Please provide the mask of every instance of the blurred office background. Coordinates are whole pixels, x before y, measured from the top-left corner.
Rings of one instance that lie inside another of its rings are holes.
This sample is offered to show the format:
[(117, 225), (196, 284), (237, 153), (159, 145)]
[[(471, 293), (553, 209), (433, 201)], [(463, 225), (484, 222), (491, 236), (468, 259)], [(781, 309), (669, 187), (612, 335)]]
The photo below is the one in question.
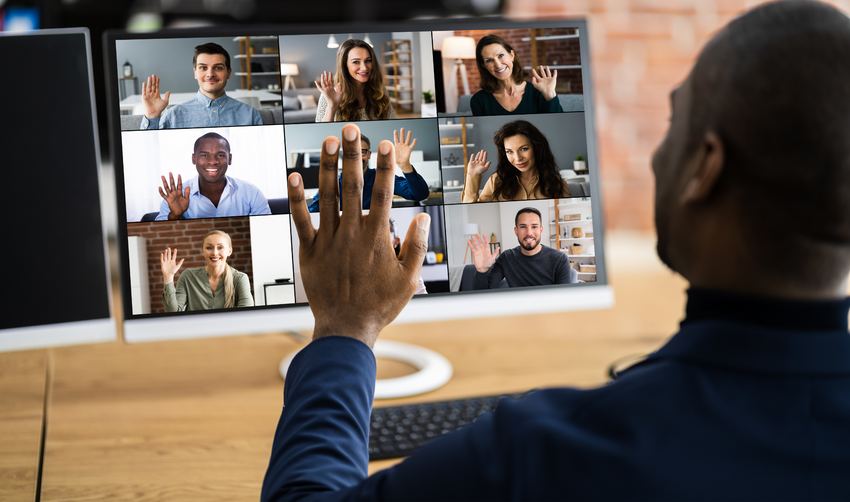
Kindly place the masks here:
[[(415, 18), (501, 15), (518, 19), (581, 16), (589, 19), (600, 167), (607, 228), (613, 230), (652, 231), (653, 180), (649, 165), (652, 153), (664, 135), (669, 118), (669, 90), (684, 79), (705, 41), (717, 30), (739, 13), (762, 2), (758, 0), (404, 0), (325, 0), (320, 7), (308, 2), (284, 2), (276, 0), (0, 0), (0, 26), (1, 30), (86, 26), (91, 30), (102, 149), (106, 159), (110, 158), (108, 150), (101, 36), (105, 29), (120, 28), (143, 31), (167, 27), (186, 27), (225, 24), (274, 24), (368, 20), (394, 20)], [(845, 11), (850, 10), (850, 0), (830, 0), (831, 4)], [(793, 70), (793, 64), (789, 64), (789, 79)], [(15, 76), (25, 83), (26, 76)]]

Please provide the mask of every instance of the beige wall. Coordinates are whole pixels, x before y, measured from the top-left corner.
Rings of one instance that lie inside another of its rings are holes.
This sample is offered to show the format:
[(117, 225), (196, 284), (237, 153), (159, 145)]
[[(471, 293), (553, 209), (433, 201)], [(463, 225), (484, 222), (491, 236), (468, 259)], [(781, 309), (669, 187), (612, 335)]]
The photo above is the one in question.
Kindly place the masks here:
[[(592, 72), (596, 101), (596, 118), (605, 221), (608, 229), (653, 230), (653, 178), (649, 167), (652, 153), (665, 134), (669, 115), (669, 91), (686, 77), (701, 48), (710, 36), (742, 11), (764, 2), (743, 0), (506, 0), (505, 16), (518, 19), (577, 16), (587, 17), (589, 25)], [(850, 0), (828, 2), (847, 12), (850, 8)]]

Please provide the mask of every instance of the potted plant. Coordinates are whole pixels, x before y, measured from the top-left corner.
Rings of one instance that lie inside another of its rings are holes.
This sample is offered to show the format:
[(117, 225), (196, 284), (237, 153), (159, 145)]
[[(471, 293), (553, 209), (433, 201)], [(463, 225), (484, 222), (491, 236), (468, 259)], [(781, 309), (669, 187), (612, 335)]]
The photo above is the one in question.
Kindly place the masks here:
[(587, 168), (585, 158), (581, 155), (577, 155), (574, 162), (574, 171), (579, 172), (587, 171)]
[(430, 90), (422, 92), (423, 100), (421, 106), (421, 117), (437, 117), (437, 108), (436, 103), (434, 97), (433, 91)]

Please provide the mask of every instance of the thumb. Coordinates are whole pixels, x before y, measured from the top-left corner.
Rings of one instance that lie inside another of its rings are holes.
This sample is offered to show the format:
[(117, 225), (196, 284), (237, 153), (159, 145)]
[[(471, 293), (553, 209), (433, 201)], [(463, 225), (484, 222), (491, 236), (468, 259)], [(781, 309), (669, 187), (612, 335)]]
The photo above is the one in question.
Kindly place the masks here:
[(413, 274), (419, 274), (426, 253), (428, 249), (428, 239), (430, 228), (430, 216), (426, 213), (421, 213), (414, 218), (409, 227), (403, 244), (399, 254), (399, 259), (404, 267)]
[(190, 195), (191, 189), (190, 185), (184, 188), (184, 198), (188, 199)]
[(170, 96), (170, 91), (169, 91), (165, 93), (164, 97), (164, 101), (167, 106)]

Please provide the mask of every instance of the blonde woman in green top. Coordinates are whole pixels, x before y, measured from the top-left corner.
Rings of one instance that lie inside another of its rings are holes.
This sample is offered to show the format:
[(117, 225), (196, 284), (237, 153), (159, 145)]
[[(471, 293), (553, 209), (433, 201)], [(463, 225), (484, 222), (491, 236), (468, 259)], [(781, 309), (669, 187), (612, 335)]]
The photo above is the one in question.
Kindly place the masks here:
[(177, 262), (177, 248), (173, 252), (168, 247), (161, 255), (161, 267), (164, 281), (163, 304), (167, 312), (173, 312), (189, 310), (203, 310), (253, 306), (254, 302), (250, 290), (250, 283), (246, 274), (236, 271), (225, 262), (232, 253), (232, 244), (229, 234), (219, 230), (212, 230), (203, 238), (202, 253), (207, 266), (184, 271), (180, 276), (175, 287), (174, 276), (182, 265), (184, 258)]

